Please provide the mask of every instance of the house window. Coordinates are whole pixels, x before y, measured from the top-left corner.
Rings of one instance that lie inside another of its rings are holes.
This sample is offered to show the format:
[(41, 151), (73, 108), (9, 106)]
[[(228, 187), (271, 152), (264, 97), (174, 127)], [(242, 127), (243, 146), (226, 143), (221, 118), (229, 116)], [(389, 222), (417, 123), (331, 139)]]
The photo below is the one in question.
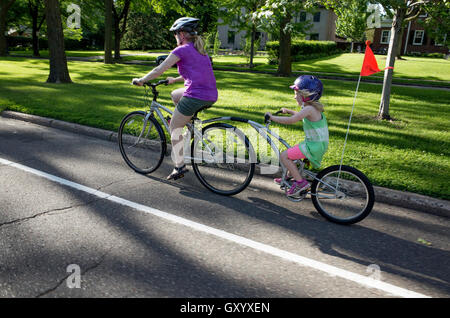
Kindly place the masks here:
[(421, 45), (423, 44), (424, 32), (423, 30), (415, 30), (414, 34), (413, 45)]
[(310, 34), (310, 40), (319, 40), (319, 34), (317, 33), (313, 34)]
[(305, 22), (306, 20), (306, 12), (302, 11), (304, 12), (300, 12), (299, 21), (300, 22)]
[(320, 12), (318, 12), (314, 14), (313, 19), (314, 22), (320, 22)]
[(390, 30), (383, 30), (381, 34), (381, 38), (380, 43), (383, 44), (389, 44), (390, 38)]

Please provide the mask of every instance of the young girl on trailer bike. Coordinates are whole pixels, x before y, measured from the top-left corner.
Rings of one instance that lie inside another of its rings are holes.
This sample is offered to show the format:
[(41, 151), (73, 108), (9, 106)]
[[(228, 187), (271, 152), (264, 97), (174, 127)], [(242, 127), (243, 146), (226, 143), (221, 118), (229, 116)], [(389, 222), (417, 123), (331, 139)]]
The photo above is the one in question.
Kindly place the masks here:
[(201, 109), (210, 106), (217, 101), (218, 95), (215, 78), (210, 60), (204, 48), (204, 42), (198, 34), (196, 30), (200, 19), (184, 17), (175, 21), (170, 29), (175, 35), (177, 42), (177, 47), (169, 55), (162, 64), (155, 68), (142, 78), (135, 78), (132, 83), (139, 86), (158, 77), (173, 66), (176, 62), (180, 76), (176, 78), (168, 77), (168, 84), (184, 81), (185, 88), (177, 89), (172, 92), (172, 99), (176, 107), (170, 122), (170, 129), (172, 145), (172, 159), (174, 160), (175, 166), (172, 172), (167, 178), (168, 180), (182, 178), (187, 170), (184, 163), (183, 150), (183, 140), (182, 129), (191, 119), (194, 114)]
[[(324, 107), (319, 101), (323, 90), (323, 84), (317, 77), (309, 75), (302, 75), (295, 80), (294, 85), (289, 87), (295, 91), (295, 99), (302, 110), (298, 111), (282, 108), (281, 112), (293, 115), (289, 117), (274, 116), (270, 113), (267, 113), (270, 120), (283, 124), (294, 124), (301, 120), (303, 121), (303, 128), (305, 135), (304, 141), (285, 151), (280, 155), (280, 159), (289, 172), (290, 177), (294, 179), (292, 185), (286, 194), (289, 196), (296, 196), (301, 192), (308, 190), (310, 186), (309, 182), (302, 177), (296, 165), (293, 161), (300, 159), (308, 159), (315, 168), (319, 168), (323, 157), (328, 147), (329, 139), (327, 120), (323, 113)], [(276, 178), (274, 182), (280, 184), (282, 178)]]

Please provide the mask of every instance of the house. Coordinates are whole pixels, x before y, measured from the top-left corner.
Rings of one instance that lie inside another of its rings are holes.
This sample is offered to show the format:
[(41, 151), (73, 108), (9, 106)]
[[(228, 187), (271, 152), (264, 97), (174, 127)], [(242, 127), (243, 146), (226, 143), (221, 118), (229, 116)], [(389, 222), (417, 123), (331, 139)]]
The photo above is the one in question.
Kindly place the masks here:
[(7, 36), (16, 36), (31, 37), (32, 35), (32, 29), (26, 26), (20, 26), (19, 29), (14, 28), (10, 28), (6, 33)]
[[(448, 47), (443, 45), (442, 43), (437, 43), (433, 38), (428, 35), (423, 26), (416, 21), (411, 21), (404, 27), (400, 51), (402, 55), (405, 55), (419, 53), (439, 53), (448, 54), (449, 52)], [(381, 21), (381, 27), (374, 29), (373, 39), (371, 47), (375, 53), (386, 53), (388, 49), (389, 45), (392, 21), (390, 18), (385, 20)], [(424, 16), (419, 16), (419, 19), (426, 17)]]
[[(293, 19), (296, 22), (311, 21), (312, 26), (306, 35), (306, 40), (332, 41), (336, 40), (335, 32), (336, 28), (336, 16), (333, 11), (322, 8), (313, 13), (311, 13), (304, 11), (299, 12)], [(224, 20), (219, 19), (218, 31), (219, 33), (219, 38), (221, 42), (221, 48), (236, 50), (242, 49), (242, 46), (245, 41), (246, 31), (239, 31), (229, 25), (220, 24)], [(257, 32), (257, 38), (260, 38), (260, 49), (264, 48), (266, 42), (270, 40), (269, 35), (265, 32)]]

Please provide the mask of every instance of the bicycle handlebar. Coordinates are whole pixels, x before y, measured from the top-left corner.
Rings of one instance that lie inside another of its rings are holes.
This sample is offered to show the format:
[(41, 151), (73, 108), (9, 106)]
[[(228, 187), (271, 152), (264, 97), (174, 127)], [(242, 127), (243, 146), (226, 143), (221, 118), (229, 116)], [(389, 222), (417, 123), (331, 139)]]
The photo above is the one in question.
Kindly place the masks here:
[[(264, 118), (264, 122), (265, 124), (269, 122), (270, 119), (268, 118), (270, 118), (269, 115), (266, 114)], [(275, 113), (272, 115), (278, 115), (282, 113), (282, 111), (280, 110)]]
[(159, 82), (153, 84), (151, 83), (144, 83), (144, 86), (155, 87), (156, 87), (163, 84), (166, 85), (168, 85), (168, 82), (170, 81), (166, 80), (162, 80), (158, 81)]
[[(147, 86), (150, 87), (155, 88), (160, 85), (165, 84), (163, 85), (168, 85), (168, 80), (161, 80), (156, 83), (143, 83), (143, 86)], [(136, 85), (136, 81), (135, 83), (134, 81), (130, 84), (135, 85)]]

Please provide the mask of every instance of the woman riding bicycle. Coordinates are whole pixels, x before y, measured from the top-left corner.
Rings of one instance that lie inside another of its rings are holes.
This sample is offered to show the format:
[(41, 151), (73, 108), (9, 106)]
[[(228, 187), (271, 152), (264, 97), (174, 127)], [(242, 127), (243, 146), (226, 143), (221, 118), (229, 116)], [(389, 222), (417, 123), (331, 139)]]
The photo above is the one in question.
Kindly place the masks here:
[(180, 76), (176, 78), (171, 77), (167, 77), (168, 84), (184, 81), (184, 88), (180, 88), (175, 90), (171, 93), (172, 99), (176, 107), (170, 122), (170, 129), (172, 145), (172, 156), (175, 166), (172, 172), (167, 178), (168, 180), (182, 178), (187, 170), (184, 162), (183, 149), (183, 140), (182, 129), (191, 119), (194, 114), (201, 109), (212, 105), (217, 101), (218, 95), (215, 78), (210, 59), (206, 52), (202, 38), (198, 35), (196, 30), (200, 19), (184, 17), (175, 21), (169, 31), (173, 31), (177, 42), (177, 46), (169, 55), (162, 64), (155, 68), (142, 78), (137, 78), (133, 79), (133, 84), (141, 86), (145, 83), (154, 79), (161, 75), (175, 64), (177, 64)]

